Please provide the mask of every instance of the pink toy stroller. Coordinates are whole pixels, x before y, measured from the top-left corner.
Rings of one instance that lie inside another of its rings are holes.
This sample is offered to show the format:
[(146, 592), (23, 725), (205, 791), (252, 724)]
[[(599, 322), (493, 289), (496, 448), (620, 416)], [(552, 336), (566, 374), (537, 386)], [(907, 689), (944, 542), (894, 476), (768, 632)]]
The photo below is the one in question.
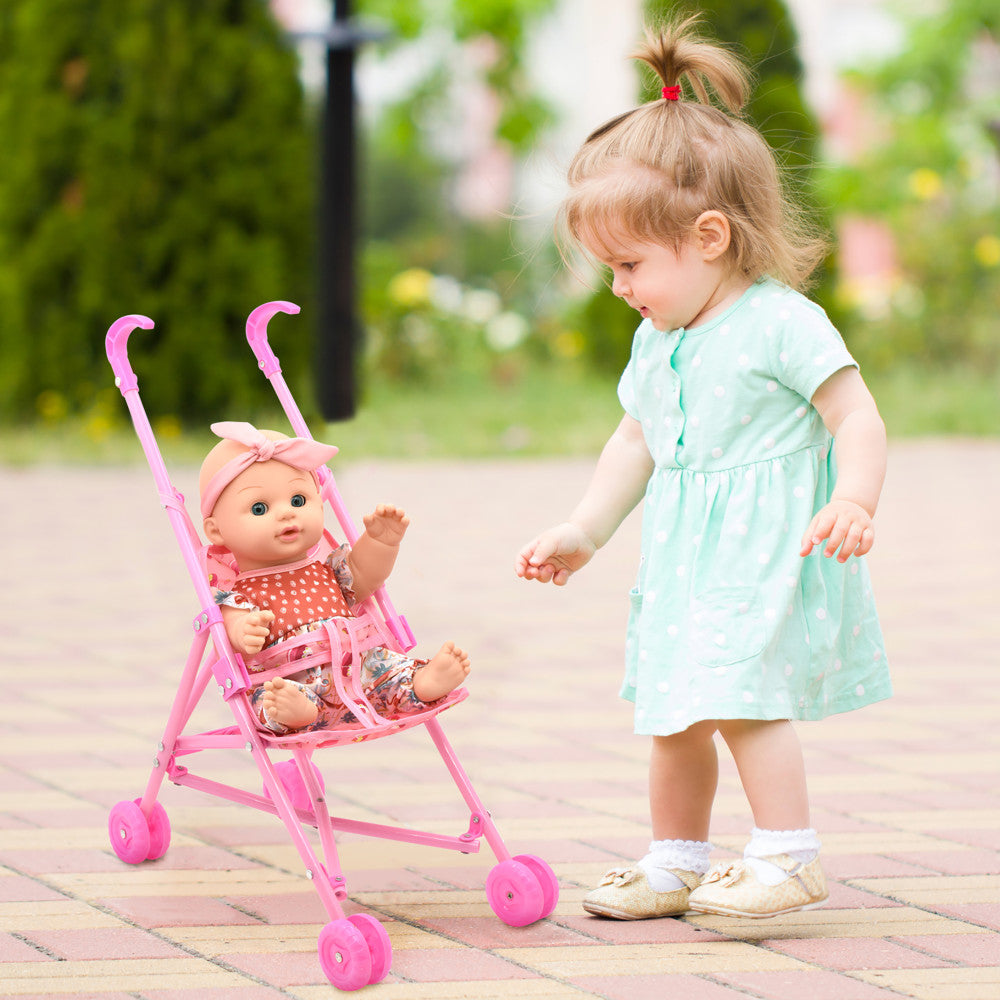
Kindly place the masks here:
[[(533, 855), (511, 855), (446, 738), (436, 716), (468, 696), (461, 687), (431, 709), (397, 718), (383, 718), (367, 700), (353, 670), (333, 671), (338, 693), (358, 721), (353, 727), (277, 736), (259, 730), (245, 693), (252, 685), (242, 657), (232, 649), (210, 586), (204, 546), (184, 506), (183, 497), (172, 485), (138, 393), (138, 382), (127, 357), (127, 340), (134, 328), (151, 329), (154, 322), (140, 314), (119, 318), (108, 331), (105, 348), (192, 580), (200, 609), (193, 619), (194, 639), (145, 791), (140, 798), (120, 802), (110, 811), (110, 841), (117, 856), (131, 865), (163, 857), (170, 843), (170, 823), (157, 797), (164, 779), (278, 816), (286, 827), (330, 918), (318, 937), (319, 960), (328, 979), (341, 990), (352, 990), (381, 981), (391, 966), (391, 944), (384, 926), (368, 913), (346, 916), (340, 902), (347, 897), (347, 883), (339, 863), (335, 834), (341, 831), (476, 854), (484, 838), (499, 862), (487, 876), (485, 890), (490, 906), (500, 919), (511, 926), (526, 926), (552, 913), (558, 898), (558, 883), (548, 863)], [(466, 832), (451, 836), (335, 817), (327, 809), (323, 776), (311, 757), (317, 749), (379, 738), (416, 726), (425, 726), (470, 812)], [(414, 647), (413, 637), (404, 618), (397, 614), (383, 588), (367, 601), (355, 619), (338, 619), (341, 629), (326, 629), (329, 643), (342, 642), (340, 654), (357, 653), (368, 640), (404, 652)], [(283, 378), (279, 363), (267, 340), (267, 323), (278, 312), (298, 314), (299, 307), (279, 300), (261, 305), (248, 316), (247, 340), (297, 436), (311, 436)], [(263, 795), (243, 790), (192, 773), (180, 760), (202, 750), (240, 748), (250, 751), (263, 781)], [(183, 731), (212, 680), (233, 713), (235, 724), (219, 730), (190, 734)], [(353, 543), (358, 535), (327, 467), (318, 469), (323, 499), (332, 507), (346, 540)], [(317, 829), (324, 858), (321, 862), (304, 830), (308, 825)], [(271, 669), (268, 676), (285, 675), (303, 667), (301, 660)], [(291, 759), (274, 763), (270, 756), (274, 752), (291, 752)], [(328, 646), (325, 656), (340, 662)]]

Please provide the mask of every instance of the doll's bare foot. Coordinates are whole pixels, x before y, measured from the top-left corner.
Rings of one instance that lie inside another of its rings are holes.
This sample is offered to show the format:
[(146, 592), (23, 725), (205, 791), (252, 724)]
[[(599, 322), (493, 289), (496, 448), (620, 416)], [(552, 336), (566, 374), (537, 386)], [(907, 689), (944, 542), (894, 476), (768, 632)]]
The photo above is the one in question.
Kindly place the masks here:
[(290, 730), (298, 730), (312, 724), (318, 716), (318, 708), (305, 694), (300, 688), (280, 677), (265, 682), (264, 686), (265, 692), (261, 699), (261, 705), (268, 719)]
[(463, 683), (470, 671), (470, 661), (468, 655), (452, 642), (446, 642), (435, 656), (427, 663), (416, 670), (413, 677), (413, 691), (417, 698), (425, 704), (443, 697)]

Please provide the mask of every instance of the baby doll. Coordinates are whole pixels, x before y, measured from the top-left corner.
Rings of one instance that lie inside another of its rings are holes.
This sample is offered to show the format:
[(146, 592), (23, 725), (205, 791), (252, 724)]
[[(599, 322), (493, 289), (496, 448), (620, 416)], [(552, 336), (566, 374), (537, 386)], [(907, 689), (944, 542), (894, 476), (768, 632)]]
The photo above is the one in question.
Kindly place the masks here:
[[(383, 503), (363, 519), (365, 530), (352, 547), (344, 543), (323, 562), (313, 551), (323, 537), (323, 504), (314, 470), (338, 453), (335, 447), (256, 428), (246, 422), (213, 423), (212, 430), (223, 439), (209, 453), (202, 466), (199, 483), (204, 529), (208, 541), (231, 552), (239, 572), (230, 590), (215, 590), (230, 641), (253, 674), (258, 653), (282, 640), (320, 629), (326, 619), (353, 617), (351, 609), (371, 596), (388, 579), (409, 521), (402, 509)], [(446, 696), (463, 682), (471, 669), (467, 654), (448, 641), (431, 660), (414, 660), (383, 646), (362, 651), (360, 685), (377, 712), (384, 716), (411, 714)], [(328, 728), (356, 721), (337, 694), (328, 662), (251, 688), (249, 700), (262, 727), (277, 734)], [(307, 646), (296, 657), (308, 655)]]

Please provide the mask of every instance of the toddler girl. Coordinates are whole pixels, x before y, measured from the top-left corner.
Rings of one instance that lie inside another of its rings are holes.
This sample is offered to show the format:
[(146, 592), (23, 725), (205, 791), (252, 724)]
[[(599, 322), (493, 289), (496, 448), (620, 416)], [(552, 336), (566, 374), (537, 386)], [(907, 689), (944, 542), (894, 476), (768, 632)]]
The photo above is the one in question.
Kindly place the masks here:
[[(642, 316), (618, 391), (625, 414), (600, 456), (591, 482), (568, 521), (544, 532), (520, 550), (515, 571), (523, 578), (562, 585), (593, 556), (644, 496), (641, 554), (629, 617), (623, 697), (635, 702), (635, 731), (652, 737), (649, 781), (653, 844), (638, 864), (610, 871), (583, 904), (589, 912), (626, 920), (698, 911), (750, 917), (771, 916), (819, 904), (828, 896), (809, 813), (802, 753), (791, 722), (851, 710), (891, 695), (887, 665), (865, 564), (885, 469), (886, 437), (876, 406), (843, 342), (820, 308), (796, 291), (822, 256), (822, 247), (793, 216), (783, 195), (775, 159), (762, 136), (737, 116), (748, 95), (747, 70), (730, 52), (699, 39), (694, 17), (650, 35), (637, 55), (663, 80), (662, 98), (615, 118), (592, 133), (572, 161), (563, 218), (569, 238), (609, 269), (613, 290)], [(756, 823), (741, 863), (710, 869), (709, 821), (719, 773), (714, 734), (719, 733), (734, 757)], [(708, 87), (729, 112), (711, 105)]]
[[(211, 425), (222, 439), (205, 458), (200, 475), (201, 508), (206, 538), (232, 555), (239, 571), (231, 587), (215, 589), (232, 648), (244, 655), (250, 673), (260, 669), (256, 656), (263, 650), (308, 632), (320, 632), (329, 620), (354, 617), (351, 610), (372, 595), (388, 579), (409, 521), (401, 509), (383, 504), (364, 520), (365, 530), (352, 546), (342, 545), (323, 560), (316, 553), (323, 536), (323, 504), (313, 471), (338, 452), (335, 447), (254, 428), (248, 423), (226, 422)], [(416, 713), (462, 684), (471, 667), (465, 652), (448, 641), (431, 660), (414, 660), (383, 646), (363, 650), (357, 665), (362, 690), (380, 716)], [(357, 720), (337, 694), (329, 663), (314, 663), (300, 671), (255, 685), (248, 694), (261, 727), (277, 734), (355, 725)], [(309, 645), (291, 649), (296, 660), (310, 655)]]

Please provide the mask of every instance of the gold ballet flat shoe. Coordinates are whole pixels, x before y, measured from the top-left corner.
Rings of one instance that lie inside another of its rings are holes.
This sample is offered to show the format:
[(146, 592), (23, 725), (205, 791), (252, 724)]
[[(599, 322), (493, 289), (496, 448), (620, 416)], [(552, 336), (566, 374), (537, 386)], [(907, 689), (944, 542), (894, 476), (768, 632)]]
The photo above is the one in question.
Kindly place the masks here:
[(657, 892), (651, 889), (645, 873), (636, 865), (630, 868), (612, 869), (605, 873), (599, 886), (588, 894), (583, 901), (583, 908), (591, 914), (623, 920), (637, 920), (680, 915), (688, 911), (688, 899), (692, 889), (699, 884), (702, 876), (689, 870), (671, 869), (672, 873), (684, 882), (684, 887), (664, 892)]
[(689, 905), (694, 912), (750, 918), (766, 918), (816, 907), (828, 898), (826, 882), (817, 857), (805, 865), (784, 854), (761, 858), (787, 872), (787, 877), (775, 886), (766, 885), (759, 881), (750, 867), (743, 861), (713, 868), (690, 896)]

